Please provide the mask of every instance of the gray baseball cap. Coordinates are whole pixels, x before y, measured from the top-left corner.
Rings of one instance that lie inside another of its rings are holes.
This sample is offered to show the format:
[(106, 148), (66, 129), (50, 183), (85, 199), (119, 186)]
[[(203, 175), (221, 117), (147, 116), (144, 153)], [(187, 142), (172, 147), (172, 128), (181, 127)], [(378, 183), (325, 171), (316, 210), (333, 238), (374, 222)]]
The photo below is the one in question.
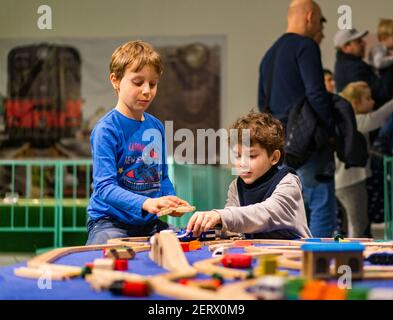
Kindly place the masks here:
[(368, 34), (368, 30), (361, 32), (359, 32), (355, 29), (344, 29), (346, 30), (341, 30), (337, 31), (334, 37), (334, 46), (337, 48), (344, 46), (345, 44), (349, 42), (363, 37), (367, 35)]

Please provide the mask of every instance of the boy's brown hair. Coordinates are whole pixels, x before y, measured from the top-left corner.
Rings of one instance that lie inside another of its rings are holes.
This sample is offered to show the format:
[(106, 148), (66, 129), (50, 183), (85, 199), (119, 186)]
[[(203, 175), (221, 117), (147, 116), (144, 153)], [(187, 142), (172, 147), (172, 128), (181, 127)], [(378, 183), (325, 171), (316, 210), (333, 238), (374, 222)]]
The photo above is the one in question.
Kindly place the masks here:
[(252, 111), (250, 111), (247, 115), (239, 118), (231, 127), (231, 129), (238, 129), (238, 142), (242, 141), (242, 129), (250, 129), (250, 146), (258, 144), (267, 151), (269, 157), (275, 150), (279, 150), (281, 154), (280, 163), (282, 161), (284, 153), (285, 132), (282, 124), (279, 120), (274, 118), (271, 114)]
[(382, 41), (391, 36), (393, 36), (393, 20), (391, 19), (380, 19), (379, 25), (378, 28), (378, 37), (379, 41)]
[(154, 50), (152, 46), (146, 42), (139, 40), (135, 41), (130, 41), (122, 45), (115, 50), (112, 55), (110, 63), (110, 73), (114, 73), (117, 80), (121, 80), (123, 77), (127, 67), (132, 67), (132, 72), (138, 72), (143, 69), (145, 65), (152, 66), (156, 73), (161, 76), (163, 72), (163, 64), (160, 56), (158, 52)]

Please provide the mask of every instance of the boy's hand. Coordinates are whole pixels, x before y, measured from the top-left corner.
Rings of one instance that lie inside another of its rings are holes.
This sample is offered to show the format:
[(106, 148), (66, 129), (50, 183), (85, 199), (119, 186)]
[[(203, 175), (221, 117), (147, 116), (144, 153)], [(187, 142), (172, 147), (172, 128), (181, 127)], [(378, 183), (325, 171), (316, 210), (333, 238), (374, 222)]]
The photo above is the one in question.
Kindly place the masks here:
[(203, 232), (205, 232), (221, 222), (221, 218), (218, 212), (214, 211), (206, 211), (204, 212), (196, 212), (190, 219), (187, 226), (187, 232), (193, 232), (193, 236), (199, 237), (198, 236)]
[(189, 205), (187, 202), (175, 196), (162, 196), (164, 197), (156, 198), (149, 198), (143, 203), (142, 208), (150, 213), (155, 214), (162, 210), (162, 209), (172, 207), (176, 207), (180, 205)]

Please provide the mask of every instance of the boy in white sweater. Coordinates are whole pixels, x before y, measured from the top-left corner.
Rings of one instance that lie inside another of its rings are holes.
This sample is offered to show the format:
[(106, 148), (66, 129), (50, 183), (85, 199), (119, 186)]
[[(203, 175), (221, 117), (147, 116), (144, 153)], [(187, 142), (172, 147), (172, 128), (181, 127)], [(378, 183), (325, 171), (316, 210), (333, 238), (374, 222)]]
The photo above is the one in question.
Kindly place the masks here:
[(239, 144), (235, 146), (236, 166), (240, 172), (240, 176), (229, 185), (228, 198), (224, 209), (201, 212), (196, 212), (190, 219), (187, 226), (187, 232), (192, 231), (195, 237), (221, 223), (223, 232), (230, 232), (245, 233), (247, 238), (267, 238), (290, 239), (312, 237), (307, 224), (300, 180), (293, 169), (286, 167), (278, 169), (278, 166), (281, 162), (283, 157), (284, 137), (284, 130), (280, 121), (265, 113), (252, 112), (239, 119), (233, 124), (231, 129), (238, 129), (238, 141), (242, 141), (242, 130), (248, 129), (250, 133), (250, 143), (249, 147)]
[[(366, 179), (371, 176), (371, 171), (368, 163), (365, 167), (352, 167), (345, 170), (345, 164), (336, 158), (336, 165), (335, 180), (336, 196), (340, 201), (345, 209), (348, 222), (348, 237), (363, 237), (367, 236), (366, 232), (369, 222), (367, 209), (368, 207), (368, 200), (366, 184)], [(368, 133), (384, 125), (393, 112), (393, 100), (388, 102), (377, 110), (373, 112), (374, 102), (371, 96), (371, 90), (366, 82), (360, 81), (348, 84), (341, 93), (340, 95), (346, 99), (351, 103), (355, 113), (358, 130), (365, 136), (369, 147), (369, 140)]]

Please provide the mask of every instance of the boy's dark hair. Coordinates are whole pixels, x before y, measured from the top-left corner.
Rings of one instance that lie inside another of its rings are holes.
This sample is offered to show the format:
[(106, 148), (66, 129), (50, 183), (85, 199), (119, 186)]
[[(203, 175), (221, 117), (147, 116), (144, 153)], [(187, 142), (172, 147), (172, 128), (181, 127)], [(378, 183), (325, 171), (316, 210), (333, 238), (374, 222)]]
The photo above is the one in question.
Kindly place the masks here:
[(259, 144), (261, 147), (266, 149), (269, 156), (276, 150), (279, 150), (281, 154), (280, 164), (283, 158), (284, 152), (285, 133), (283, 126), (279, 120), (274, 118), (271, 114), (251, 111), (247, 115), (240, 118), (231, 126), (231, 129), (238, 129), (238, 142), (242, 141), (242, 129), (250, 129), (250, 147), (254, 144)]
[(333, 74), (331, 70), (327, 69), (323, 69), (324, 77), (325, 75), (329, 75), (333, 76)]

